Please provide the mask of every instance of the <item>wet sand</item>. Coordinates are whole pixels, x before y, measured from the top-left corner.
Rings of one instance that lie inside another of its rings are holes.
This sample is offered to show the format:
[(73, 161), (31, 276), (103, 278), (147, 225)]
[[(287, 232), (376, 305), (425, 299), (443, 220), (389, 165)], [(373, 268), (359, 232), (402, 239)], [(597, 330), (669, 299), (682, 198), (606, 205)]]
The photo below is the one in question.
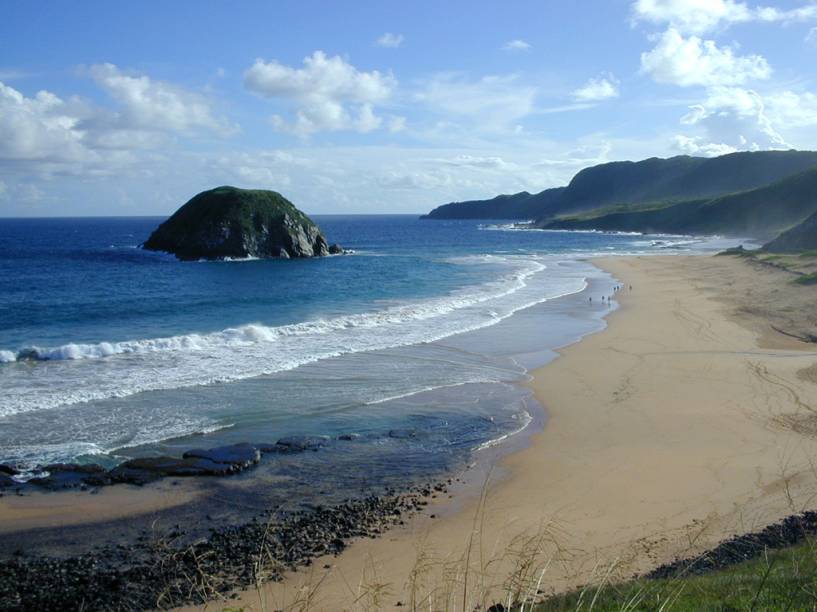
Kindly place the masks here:
[[(706, 550), (727, 537), (761, 527), (817, 503), (817, 347), (774, 331), (775, 311), (792, 312), (815, 300), (814, 289), (795, 286), (774, 270), (759, 271), (739, 259), (720, 257), (629, 257), (598, 261), (626, 286), (616, 297), (622, 307), (609, 316), (609, 328), (561, 351), (561, 358), (535, 372), (531, 386), (549, 414), (546, 427), (522, 450), (502, 459), (496, 468), (470, 478), (486, 483), (458, 493), (455, 508), (447, 497), (433, 500), (425, 514), (377, 539), (355, 541), (341, 556), (319, 559), (311, 568), (291, 574), (282, 582), (239, 593), (240, 599), (209, 604), (207, 610), (228, 606), (250, 610), (308, 608), (330, 610), (472, 608), (522, 594), (539, 595), (599, 580), (629, 576), (673, 559)], [(752, 309), (751, 303), (762, 299), (772, 308)], [(800, 318), (814, 316), (809, 309)]]
[(6, 492), (0, 500), (0, 534), (37, 529), (46, 529), (107, 522), (131, 516), (157, 512), (192, 502), (200, 493), (200, 489), (192, 483), (174, 484), (167, 480), (144, 488), (125, 485), (103, 488), (92, 494), (88, 491), (28, 492), (24, 495), (15, 495), (13, 491)]

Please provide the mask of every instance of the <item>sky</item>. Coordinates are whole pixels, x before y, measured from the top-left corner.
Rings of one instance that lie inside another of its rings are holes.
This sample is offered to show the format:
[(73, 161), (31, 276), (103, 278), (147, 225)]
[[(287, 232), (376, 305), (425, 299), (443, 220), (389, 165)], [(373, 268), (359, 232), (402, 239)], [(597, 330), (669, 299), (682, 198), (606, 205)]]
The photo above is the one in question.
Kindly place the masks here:
[(678, 155), (712, 156), (740, 150), (817, 149), (817, 0), (754, 3), (735, 0), (604, 0), (268, 1), (16, 2), (4, 0), (0, 25), (0, 216), (168, 215), (199, 191), (225, 184), (279, 191), (307, 213), (422, 213), (442, 203), (565, 185), (580, 168), (609, 161)]

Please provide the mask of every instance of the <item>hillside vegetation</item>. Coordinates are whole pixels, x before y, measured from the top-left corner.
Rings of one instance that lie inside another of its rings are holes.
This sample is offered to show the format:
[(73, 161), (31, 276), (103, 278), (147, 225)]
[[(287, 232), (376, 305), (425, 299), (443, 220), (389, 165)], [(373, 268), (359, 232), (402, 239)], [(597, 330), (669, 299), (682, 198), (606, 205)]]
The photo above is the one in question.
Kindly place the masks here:
[(810, 216), (798, 225), (784, 232), (775, 239), (764, 246), (764, 250), (776, 253), (790, 253), (817, 250), (817, 213)]
[(817, 152), (803, 151), (764, 151), (735, 153), (713, 158), (678, 156), (666, 159), (652, 158), (636, 162), (627, 161), (606, 163), (587, 168), (577, 173), (566, 187), (550, 189), (534, 194), (523, 192), (484, 200), (450, 203), (434, 209), (425, 217), (433, 219), (536, 219), (541, 227), (558, 215), (584, 212), (614, 205), (623, 208), (641, 205), (658, 208), (671, 204), (701, 200), (706, 201), (722, 196), (756, 189), (809, 169), (817, 168)]
[(657, 203), (653, 205), (625, 206), (598, 209), (586, 214), (564, 216), (541, 222), (540, 227), (551, 229), (591, 229), (607, 231), (635, 231), (648, 233), (712, 234), (718, 233), (736, 236), (753, 236), (769, 238), (784, 230), (802, 222), (817, 211), (817, 168), (782, 179), (763, 187), (719, 197), (697, 199), (674, 203)]

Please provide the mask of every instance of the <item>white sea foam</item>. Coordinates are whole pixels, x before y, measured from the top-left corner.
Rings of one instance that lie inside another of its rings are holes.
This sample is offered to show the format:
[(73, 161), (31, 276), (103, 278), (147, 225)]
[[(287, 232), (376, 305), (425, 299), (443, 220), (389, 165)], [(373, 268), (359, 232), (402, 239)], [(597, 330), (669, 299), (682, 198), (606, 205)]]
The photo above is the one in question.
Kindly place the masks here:
[(533, 420), (533, 416), (526, 410), (519, 415), (520, 426), (495, 438), (486, 441), (477, 446), (474, 450), (479, 451), (496, 446), (523, 431), (528, 427)]
[(492, 256), (458, 258), (457, 263), (468, 265), (489, 263), (507, 271), (493, 281), (462, 289), (445, 296), (400, 304), (369, 312), (315, 320), (281, 326), (251, 324), (212, 333), (189, 334), (170, 337), (90, 344), (71, 344), (55, 347), (31, 347), (6, 356), (7, 361), (27, 359), (52, 362), (48, 368), (20, 368), (13, 364), (4, 364), (4, 396), (0, 401), (0, 417), (108, 398), (123, 397), (145, 391), (186, 387), (233, 381), (292, 369), (304, 364), (341, 355), (428, 342), (492, 325), (523, 309), (546, 300), (581, 291), (585, 285), (584, 278), (575, 274), (550, 273), (543, 260), (529, 256)]

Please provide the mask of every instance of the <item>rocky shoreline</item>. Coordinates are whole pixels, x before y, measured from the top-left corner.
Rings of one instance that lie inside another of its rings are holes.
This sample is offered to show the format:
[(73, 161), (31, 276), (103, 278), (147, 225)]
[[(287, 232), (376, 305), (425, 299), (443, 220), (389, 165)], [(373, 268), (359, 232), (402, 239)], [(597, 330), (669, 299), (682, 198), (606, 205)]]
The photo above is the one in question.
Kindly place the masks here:
[(123, 610), (164, 609), (186, 604), (198, 604), (217, 598), (227, 598), (237, 589), (272, 580), (280, 580), (284, 572), (311, 564), (316, 557), (340, 553), (352, 538), (375, 537), (420, 511), (428, 504), (428, 499), (447, 492), (452, 479), (412, 488), (403, 494), (388, 489), (382, 494), (353, 499), (337, 505), (287, 513), (272, 511), (260, 514), (245, 524), (211, 529), (209, 537), (191, 538), (190, 531), (181, 524), (162, 532), (144, 530), (131, 545), (102, 545), (90, 553), (67, 557), (31, 556), (19, 549), (11, 559), (0, 562), (0, 609), (11, 611), (39, 609), (81, 610)]
[(807, 511), (800, 514), (792, 515), (759, 531), (735, 536), (712, 549), (696, 557), (681, 559), (662, 565), (648, 573), (645, 577), (653, 579), (672, 578), (683, 575), (702, 574), (734, 565), (757, 557), (767, 550), (780, 549), (800, 543), (807, 537), (817, 534), (817, 511)]
[[(259, 464), (264, 455), (286, 455), (321, 449), (332, 440), (326, 436), (304, 436), (283, 437), (273, 443), (240, 443), (206, 449), (202, 448), (189, 449), (179, 457), (164, 455), (132, 458), (109, 470), (98, 464), (59, 463), (38, 466), (25, 470), (19, 466), (0, 463), (0, 497), (4, 490), (12, 490), (18, 493), (36, 489), (54, 491), (71, 489), (94, 490), (100, 487), (118, 484), (145, 485), (167, 477), (227, 476), (240, 473)], [(386, 436), (399, 439), (412, 438), (422, 435), (421, 430), (389, 430)], [(357, 434), (342, 434), (335, 440), (349, 442), (359, 439)], [(35, 476), (23, 478), (24, 472)]]

